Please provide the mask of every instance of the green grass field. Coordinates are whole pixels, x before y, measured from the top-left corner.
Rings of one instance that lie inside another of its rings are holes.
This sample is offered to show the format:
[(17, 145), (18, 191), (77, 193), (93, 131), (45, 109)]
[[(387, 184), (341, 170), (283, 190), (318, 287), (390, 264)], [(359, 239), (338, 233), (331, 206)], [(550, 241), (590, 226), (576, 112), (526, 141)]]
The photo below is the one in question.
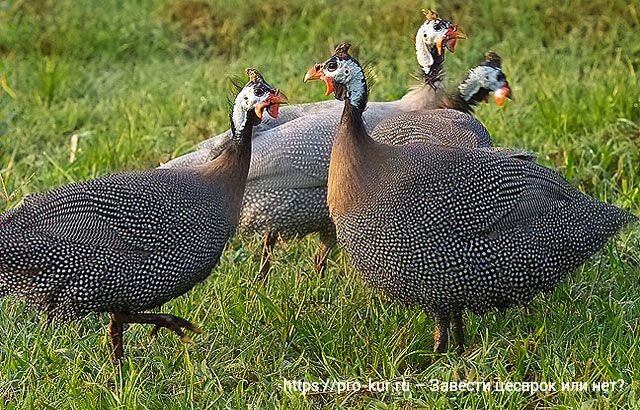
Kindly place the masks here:
[[(492, 104), (477, 111), (499, 145), (526, 148), (538, 154), (541, 162), (556, 169), (584, 192), (640, 214), (640, 3), (621, 0), (534, 0), (520, 3), (503, 0), (452, 1), (427, 4), (419, 1), (279, 1), (265, 2), (174, 0), (0, 0), (0, 212), (18, 204), (27, 194), (121, 170), (149, 168), (193, 149), (200, 140), (227, 128), (229, 76), (239, 76), (247, 65), (257, 67), (295, 103), (325, 99), (321, 85), (301, 83), (304, 73), (313, 63), (326, 59), (335, 44), (346, 39), (358, 46), (361, 61), (373, 64), (376, 82), (370, 100), (397, 100), (415, 80), (414, 32), (422, 21), (419, 9), (429, 6), (461, 25), (468, 37), (447, 60), (447, 82), (452, 88), (489, 48), (500, 52), (516, 99), (503, 110)], [(125, 361), (121, 372), (112, 365), (105, 327), (107, 316), (93, 317), (68, 325), (47, 326), (46, 319), (18, 300), (0, 300), (0, 408), (177, 408), (353, 408), (386, 409), (433, 408), (479, 409), (560, 408), (601, 409), (640, 408), (640, 233), (627, 231), (550, 295), (540, 296), (527, 308), (513, 309), (504, 315), (466, 316), (468, 350), (463, 354), (432, 354), (432, 320), (416, 309), (406, 309), (369, 290), (340, 252), (335, 252), (325, 277), (315, 275), (310, 261), (317, 242), (313, 237), (279, 247), (271, 273), (265, 283), (256, 279), (259, 239), (234, 240), (208, 281), (161, 309), (201, 324), (205, 331), (186, 346), (166, 331), (151, 339), (148, 327), (131, 326), (125, 334)], [(557, 382), (557, 392), (433, 392), (415, 384), (433, 381)], [(408, 381), (409, 391), (300, 393), (283, 390), (283, 379), (309, 381)], [(561, 391), (560, 382), (588, 382), (589, 391)], [(617, 381), (610, 392), (593, 392), (591, 382)]]

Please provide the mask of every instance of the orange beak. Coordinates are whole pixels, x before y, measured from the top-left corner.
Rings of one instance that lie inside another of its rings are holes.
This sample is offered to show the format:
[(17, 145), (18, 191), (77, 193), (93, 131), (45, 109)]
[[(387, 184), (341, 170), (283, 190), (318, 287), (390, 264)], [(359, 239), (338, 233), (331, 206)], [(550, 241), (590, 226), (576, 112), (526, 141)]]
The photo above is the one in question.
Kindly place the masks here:
[(506, 98), (513, 100), (512, 93), (510, 88), (508, 84), (494, 92), (494, 100), (498, 106), (503, 106), (504, 103)]
[(288, 99), (285, 95), (281, 93), (279, 89), (271, 89), (266, 101), (256, 104), (254, 109), (256, 114), (259, 119), (263, 119), (263, 113), (265, 109), (269, 114), (274, 119), (278, 117), (279, 113), (279, 106), (288, 103)]
[(319, 64), (315, 64), (313, 68), (309, 69), (305, 75), (303, 81), (306, 82), (309, 80), (321, 80), (325, 83), (326, 87), (326, 96), (329, 96), (334, 90), (333, 80), (325, 75), (321, 70), (322, 66)]

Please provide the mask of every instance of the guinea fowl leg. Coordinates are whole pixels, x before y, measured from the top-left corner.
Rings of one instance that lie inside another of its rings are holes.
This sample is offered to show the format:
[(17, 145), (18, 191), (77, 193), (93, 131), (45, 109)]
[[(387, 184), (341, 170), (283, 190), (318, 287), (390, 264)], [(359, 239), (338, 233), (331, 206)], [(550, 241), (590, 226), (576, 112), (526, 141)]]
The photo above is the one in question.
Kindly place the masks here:
[(447, 314), (438, 314), (436, 318), (436, 326), (434, 330), (434, 353), (445, 353), (447, 349), (449, 328), (450, 324), (450, 316)]
[(270, 268), (270, 261), (273, 249), (275, 244), (277, 240), (277, 234), (273, 232), (267, 232), (264, 237), (263, 242), (262, 256), (261, 257), (259, 275), (260, 278), (264, 278), (268, 272)]
[(109, 334), (113, 349), (113, 355), (114, 361), (118, 362), (123, 356), (123, 331), (124, 329), (123, 322), (119, 320), (116, 314), (110, 314), (110, 322), (108, 328), (108, 334)]
[(122, 342), (123, 326), (126, 323), (149, 324), (155, 324), (152, 334), (157, 333), (158, 329), (162, 327), (169, 329), (178, 335), (182, 342), (187, 343), (191, 341), (189, 337), (185, 335), (183, 329), (187, 329), (197, 334), (201, 334), (203, 329), (182, 318), (173, 315), (167, 314), (131, 313), (112, 313), (109, 327), (109, 331), (114, 351), (114, 358), (117, 362), (123, 356), (123, 340)]
[(314, 269), (318, 274), (323, 275), (327, 267), (327, 260), (330, 253), (332, 249), (336, 243), (336, 238), (335, 233), (320, 233), (320, 239), (321, 243), (319, 248), (314, 256)]
[(464, 328), (462, 314), (462, 310), (452, 313), (452, 327), (454, 339), (458, 353), (461, 354), (464, 352)]

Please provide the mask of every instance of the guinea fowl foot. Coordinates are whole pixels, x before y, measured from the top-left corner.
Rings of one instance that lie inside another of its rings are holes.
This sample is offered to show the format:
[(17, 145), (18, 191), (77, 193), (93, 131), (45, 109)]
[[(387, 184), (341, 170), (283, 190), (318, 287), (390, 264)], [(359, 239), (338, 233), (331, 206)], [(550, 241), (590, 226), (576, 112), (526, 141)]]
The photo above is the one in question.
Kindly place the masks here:
[(113, 358), (115, 362), (120, 363), (120, 360), (123, 356), (123, 338), (122, 338), (124, 329), (123, 322), (116, 319), (114, 314), (110, 314), (110, 321), (107, 331), (111, 341), (113, 349)]
[(462, 313), (463, 312), (459, 311), (452, 314), (452, 326), (454, 341), (456, 345), (457, 352), (461, 355), (464, 351), (464, 327), (463, 322)]
[(199, 334), (203, 332), (200, 327), (182, 318), (168, 314), (157, 314), (139, 313), (135, 314), (123, 313), (112, 313), (108, 331), (113, 348), (113, 356), (115, 361), (119, 361), (123, 355), (123, 344), (122, 337), (125, 323), (150, 324), (156, 324), (151, 333), (154, 336), (161, 327), (166, 328), (176, 333), (183, 343), (188, 343), (192, 340), (184, 333), (183, 329), (187, 329), (194, 333)]
[(434, 330), (434, 353), (445, 353), (447, 350), (449, 327), (450, 323), (450, 319), (448, 315), (439, 315), (436, 321), (436, 326)]
[(436, 319), (436, 326), (434, 330), (434, 353), (446, 353), (449, 339), (449, 328), (452, 326), (453, 340), (456, 345), (456, 350), (458, 354), (462, 354), (464, 351), (464, 329), (462, 315), (462, 311), (458, 311), (448, 315), (438, 315)]
[(321, 243), (319, 247), (314, 256), (314, 268), (317, 273), (322, 276), (326, 270), (327, 266), (327, 261), (330, 253), (332, 249), (336, 243), (335, 235), (327, 236), (321, 235), (320, 239)]
[(265, 279), (270, 267), (270, 262), (272, 254), (273, 249), (277, 240), (277, 234), (273, 232), (267, 232), (264, 237), (263, 242), (262, 253), (261, 257), (259, 274), (258, 278), (261, 280)]
[(323, 276), (326, 270), (327, 265), (327, 261), (328, 255), (330, 250), (325, 249), (321, 244), (321, 248), (318, 249), (314, 256), (314, 268), (315, 272), (321, 276)]

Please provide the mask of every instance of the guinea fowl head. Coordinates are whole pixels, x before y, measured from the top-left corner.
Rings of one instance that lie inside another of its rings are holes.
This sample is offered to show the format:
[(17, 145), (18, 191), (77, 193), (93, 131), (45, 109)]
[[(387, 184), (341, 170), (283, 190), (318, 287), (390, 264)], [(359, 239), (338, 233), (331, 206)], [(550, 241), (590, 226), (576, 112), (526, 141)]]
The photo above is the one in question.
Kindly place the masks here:
[(277, 89), (268, 84), (260, 73), (256, 69), (248, 68), (245, 71), (249, 79), (245, 86), (239, 91), (235, 99), (231, 115), (231, 126), (234, 137), (237, 141), (240, 141), (242, 132), (248, 127), (258, 125), (262, 119), (265, 110), (274, 118), (278, 117), (279, 105), (287, 103), (286, 96)]
[(503, 105), (506, 98), (513, 99), (512, 92), (506, 77), (501, 68), (501, 59), (499, 55), (492, 51), (485, 53), (485, 61), (476, 67), (470, 70), (463, 82), (458, 87), (460, 95), (468, 104), (476, 104), (482, 101), (488, 102), (489, 93), (493, 92), (495, 101), (499, 106)]
[(458, 39), (466, 38), (463, 32), (454, 24), (447, 20), (441, 19), (435, 11), (422, 9), (426, 21), (421, 25), (416, 34), (416, 53), (418, 61), (425, 75), (429, 74), (434, 64), (441, 64), (444, 60), (444, 54), (446, 50), (454, 53), (456, 45)]
[(349, 49), (351, 45), (348, 43), (341, 43), (336, 48), (334, 53), (328, 60), (321, 64), (315, 64), (306, 74), (304, 78), (305, 82), (309, 80), (316, 79), (322, 80), (326, 86), (326, 95), (330, 95), (333, 92), (336, 99), (343, 101), (347, 101), (354, 107), (364, 110), (367, 102), (368, 92), (367, 84), (363, 68), (356, 59), (349, 55)]

